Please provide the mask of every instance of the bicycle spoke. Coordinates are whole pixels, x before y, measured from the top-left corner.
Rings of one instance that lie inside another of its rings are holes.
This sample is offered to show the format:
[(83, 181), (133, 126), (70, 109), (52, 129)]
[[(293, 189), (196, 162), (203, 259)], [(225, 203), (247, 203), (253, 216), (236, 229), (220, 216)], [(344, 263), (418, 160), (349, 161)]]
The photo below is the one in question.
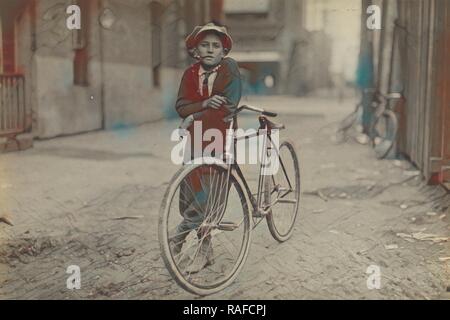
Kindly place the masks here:
[[(248, 238), (247, 234), (250, 230), (249, 216), (242, 191), (236, 192), (240, 185), (235, 181), (229, 181), (229, 176), (227, 170), (218, 170), (217, 166), (205, 165), (192, 170), (183, 180), (175, 193), (180, 198), (173, 198), (171, 210), (170, 208), (168, 225), (176, 229), (169, 234), (169, 241), (175, 242), (170, 247), (170, 258), (181, 278), (177, 278), (182, 282), (187, 282), (196, 287), (211, 286), (217, 286), (230, 277), (236, 275), (237, 270), (241, 268), (240, 261), (248, 251)], [(230, 197), (227, 202), (227, 191), (231, 189)], [(221, 223), (225, 218), (226, 222)]]

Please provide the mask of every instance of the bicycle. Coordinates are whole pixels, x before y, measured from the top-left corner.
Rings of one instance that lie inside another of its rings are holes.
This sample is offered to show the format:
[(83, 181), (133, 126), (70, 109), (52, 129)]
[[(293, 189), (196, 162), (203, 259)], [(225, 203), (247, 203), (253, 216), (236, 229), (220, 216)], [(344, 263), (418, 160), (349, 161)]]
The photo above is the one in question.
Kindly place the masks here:
[[(364, 130), (363, 126), (359, 124), (360, 120), (363, 116), (363, 107), (364, 95), (371, 94), (372, 96), (370, 104), (372, 111), (367, 131), (371, 146), (375, 151), (377, 159), (385, 159), (389, 154), (393, 148), (397, 137), (398, 129), (398, 121), (397, 117), (390, 106), (389, 101), (397, 99), (403, 99), (402, 93), (391, 93), (384, 95), (379, 91), (372, 88), (363, 89), (363, 98), (357, 105), (354, 111), (341, 121), (336, 133), (336, 139), (339, 143), (348, 140), (348, 132), (357, 125), (362, 127), (355, 130), (362, 134)], [(367, 143), (367, 136), (364, 142)]]
[[(241, 169), (227, 148), (225, 155), (227, 159), (233, 159), (227, 163), (215, 158), (205, 158), (199, 163), (189, 163), (179, 170), (172, 179), (167, 189), (160, 208), (159, 231), (160, 248), (165, 265), (173, 279), (184, 289), (196, 295), (204, 296), (219, 292), (233, 283), (243, 267), (248, 256), (252, 231), (265, 219), (271, 234), (277, 242), (285, 242), (292, 236), (300, 202), (300, 167), (293, 143), (286, 140), (277, 147), (272, 138), (274, 130), (282, 130), (286, 126), (272, 122), (268, 118), (278, 115), (259, 108), (248, 106), (241, 106), (223, 120), (228, 123), (231, 133), (238, 114), (245, 110), (260, 114), (258, 131), (253, 134), (238, 136), (234, 133), (228, 134), (227, 145), (235, 147), (239, 141), (254, 138), (262, 138), (262, 143), (257, 192), (253, 194)], [(208, 263), (199, 270), (192, 270), (192, 266), (198, 257), (206, 255)], [(279, 166), (279, 170), (269, 172), (268, 159), (277, 159)], [(187, 220), (191, 223), (188, 228), (183, 223)]]
[(371, 140), (371, 144), (375, 152), (378, 159), (385, 159), (393, 149), (397, 138), (398, 128), (398, 119), (391, 106), (390, 101), (392, 100), (403, 99), (403, 95), (400, 93), (390, 93), (384, 96), (381, 92), (377, 91), (375, 95), (377, 103), (373, 104), (372, 107), (374, 108), (373, 115), (369, 130)]

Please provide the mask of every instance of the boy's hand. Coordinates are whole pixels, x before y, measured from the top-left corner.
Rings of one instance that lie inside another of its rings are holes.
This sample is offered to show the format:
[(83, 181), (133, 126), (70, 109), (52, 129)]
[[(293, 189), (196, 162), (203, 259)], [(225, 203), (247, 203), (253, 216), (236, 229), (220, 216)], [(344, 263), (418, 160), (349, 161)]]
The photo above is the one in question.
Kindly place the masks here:
[(223, 105), (228, 103), (228, 99), (222, 96), (216, 95), (215, 95), (210, 98), (204, 101), (203, 104), (203, 108), (209, 108), (218, 109)]

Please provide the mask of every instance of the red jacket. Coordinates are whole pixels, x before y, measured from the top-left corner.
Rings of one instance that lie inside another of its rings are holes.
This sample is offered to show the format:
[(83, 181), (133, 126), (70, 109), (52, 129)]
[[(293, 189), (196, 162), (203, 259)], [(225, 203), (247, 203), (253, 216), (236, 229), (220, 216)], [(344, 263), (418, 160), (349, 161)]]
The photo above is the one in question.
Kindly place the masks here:
[[(193, 114), (195, 121), (202, 121), (202, 136), (206, 130), (213, 128), (219, 129), (223, 135), (225, 144), (226, 131), (229, 127), (229, 124), (224, 122), (223, 118), (239, 105), (242, 92), (242, 85), (238, 65), (232, 58), (226, 58), (220, 63), (216, 78), (213, 85), (211, 96), (218, 95), (225, 96), (233, 105), (232, 107), (224, 106), (217, 110), (211, 108), (203, 109), (202, 104), (205, 99), (200, 93), (200, 88), (198, 72), (200, 67), (200, 62), (191, 66), (185, 71), (181, 82), (176, 105), (176, 109), (179, 115), (184, 119)], [(190, 132), (192, 141), (195, 139), (194, 134), (193, 125), (187, 130)], [(203, 149), (207, 146), (210, 142), (204, 142)], [(235, 121), (235, 129), (238, 125)]]

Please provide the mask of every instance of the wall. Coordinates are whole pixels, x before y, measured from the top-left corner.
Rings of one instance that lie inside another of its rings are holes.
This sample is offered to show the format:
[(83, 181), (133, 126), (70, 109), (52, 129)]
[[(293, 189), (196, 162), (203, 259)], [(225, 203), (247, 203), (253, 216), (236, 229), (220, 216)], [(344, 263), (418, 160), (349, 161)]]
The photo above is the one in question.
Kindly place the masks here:
[[(34, 122), (33, 129), (35, 136), (42, 138), (46, 138), (100, 129), (101, 125), (100, 62), (97, 43), (98, 37), (95, 32), (90, 32), (90, 37), (87, 41), (89, 48), (90, 57), (88, 78), (90, 84), (86, 86), (75, 86), (73, 79), (73, 68), (74, 54), (72, 40), (72, 32), (66, 28), (66, 18), (65, 9), (72, 1), (55, 2), (50, 0), (36, 1), (35, 16), (35, 29), (27, 27), (33, 18), (32, 7), (28, 5), (26, 14), (22, 15), (17, 35), (20, 46), (20, 66), (26, 72), (27, 91), (30, 96), (29, 102), (33, 111)], [(29, 40), (35, 35), (35, 42)], [(35, 47), (28, 47), (31, 42)]]
[(331, 39), (322, 31), (311, 31), (303, 33), (303, 37), (296, 42), (291, 57), (291, 68), (289, 72), (289, 79), (288, 83), (289, 93), (300, 95), (304, 95), (313, 92), (318, 89), (323, 88), (328, 88), (331, 84), (330, 70), (331, 58)]
[[(354, 81), (355, 77), (360, 45), (359, 41), (360, 31), (361, 0), (305, 0), (305, 29), (310, 32), (324, 32), (330, 43), (330, 58), (329, 71), (333, 74), (339, 74), (347, 81)], [(315, 53), (319, 54), (320, 50)]]
[[(90, 15), (86, 18), (90, 26), (87, 40), (88, 50), (88, 64), (87, 85), (74, 85), (74, 61), (75, 55), (73, 39), (74, 32), (66, 28), (66, 7), (73, 2), (69, 0), (57, 2), (50, 0), (36, 0), (34, 27), (31, 0), (17, 21), (18, 64), (26, 76), (28, 105), (34, 112), (33, 134), (41, 139), (96, 130), (140, 124), (161, 119), (163, 115), (163, 88), (153, 86), (151, 17), (149, 1), (89, 0)], [(99, 17), (106, 12), (114, 22), (108, 28), (100, 26)], [(173, 78), (169, 69), (168, 76)]]
[(100, 28), (103, 62), (103, 74), (105, 117), (105, 129), (126, 125), (135, 125), (162, 118), (161, 100), (159, 89), (153, 87), (151, 45), (151, 16), (150, 7), (144, 2), (131, 7), (123, 1), (104, 1), (104, 7), (109, 9), (114, 13), (116, 21), (110, 29)]
[(384, 92), (402, 91), (406, 99), (404, 103), (395, 106), (399, 122), (399, 132), (397, 142), (399, 152), (411, 160), (422, 172), (425, 179), (432, 184), (450, 182), (450, 80), (450, 68), (448, 63), (450, 55), (450, 3), (445, 0), (432, 0), (428, 1), (412, 0), (402, 0), (395, 2), (383, 0), (383, 11), (387, 15), (379, 44), (379, 60), (377, 86)]

